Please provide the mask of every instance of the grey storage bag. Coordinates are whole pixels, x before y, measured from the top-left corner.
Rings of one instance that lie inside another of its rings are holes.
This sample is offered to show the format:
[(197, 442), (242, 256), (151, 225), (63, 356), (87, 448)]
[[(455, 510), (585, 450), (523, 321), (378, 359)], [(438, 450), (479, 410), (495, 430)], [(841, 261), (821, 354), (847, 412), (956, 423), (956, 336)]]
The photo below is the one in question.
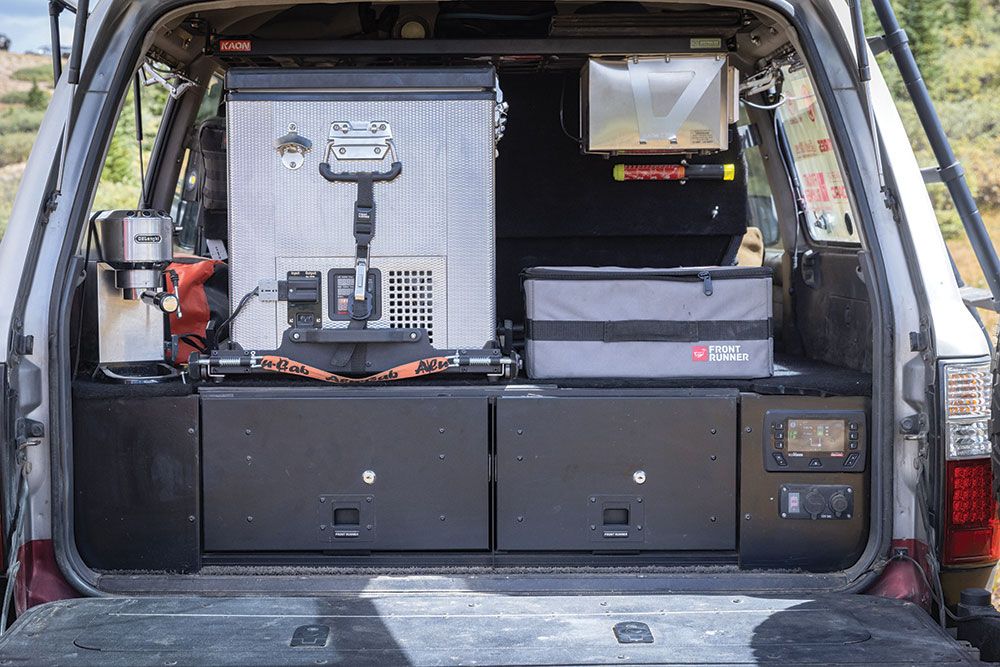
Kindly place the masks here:
[(630, 269), (614, 267), (534, 267), (522, 272), (526, 306), (526, 372), (530, 378), (758, 378), (773, 374), (772, 301), (772, 272), (766, 267), (728, 267), (660, 269)]

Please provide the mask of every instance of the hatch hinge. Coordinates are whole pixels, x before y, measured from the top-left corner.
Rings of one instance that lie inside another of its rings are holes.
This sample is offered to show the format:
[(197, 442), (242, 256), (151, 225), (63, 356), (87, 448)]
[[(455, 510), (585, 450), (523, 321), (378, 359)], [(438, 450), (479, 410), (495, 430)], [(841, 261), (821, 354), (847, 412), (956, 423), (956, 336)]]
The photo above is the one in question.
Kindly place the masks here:
[(13, 334), (12, 341), (12, 348), (14, 353), (21, 356), (28, 356), (33, 354), (33, 349), (34, 337), (31, 335), (18, 334)]
[(46, 199), (43, 211), (42, 222), (43, 224), (47, 224), (52, 214), (58, 208), (60, 193), (58, 190), (53, 190)]
[(36, 440), (44, 436), (44, 423), (28, 418), (18, 418), (15, 422), (15, 446), (20, 447), (29, 443), (29, 441)]
[(894, 222), (899, 224), (902, 220), (899, 202), (892, 188), (885, 184), (882, 188), (882, 192), (884, 196), (884, 204), (887, 209), (891, 211)]
[(900, 421), (900, 431), (906, 436), (920, 436), (926, 433), (928, 421), (927, 415), (923, 413), (917, 413), (903, 417)]
[(927, 331), (923, 327), (918, 331), (912, 331), (909, 333), (910, 347), (911, 351), (917, 352), (918, 351), (925, 351), (928, 346), (928, 338)]

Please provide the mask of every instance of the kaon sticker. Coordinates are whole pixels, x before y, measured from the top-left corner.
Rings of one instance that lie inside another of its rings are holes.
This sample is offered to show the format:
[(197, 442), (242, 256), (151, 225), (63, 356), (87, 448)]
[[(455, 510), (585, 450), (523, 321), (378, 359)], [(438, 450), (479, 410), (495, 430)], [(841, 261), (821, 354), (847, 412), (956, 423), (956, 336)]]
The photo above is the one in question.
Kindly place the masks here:
[(251, 51), (251, 40), (220, 40), (219, 45), (219, 50), (222, 52), (247, 52)]

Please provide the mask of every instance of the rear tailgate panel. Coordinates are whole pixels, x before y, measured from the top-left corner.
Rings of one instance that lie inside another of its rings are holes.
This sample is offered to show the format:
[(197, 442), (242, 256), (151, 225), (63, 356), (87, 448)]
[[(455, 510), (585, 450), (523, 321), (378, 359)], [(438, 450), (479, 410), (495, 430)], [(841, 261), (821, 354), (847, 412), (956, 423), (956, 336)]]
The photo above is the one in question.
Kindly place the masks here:
[(96, 598), (59, 601), (30, 609), (0, 641), (0, 655), (5, 660), (41, 665), (267, 665), (271, 664), (480, 665), (762, 664), (910, 665), (977, 664), (966, 651), (940, 629), (922, 609), (905, 602), (860, 595), (831, 595), (805, 599), (725, 595), (518, 595), (464, 593), (458, 594), (381, 594), (332, 597), (268, 598)]

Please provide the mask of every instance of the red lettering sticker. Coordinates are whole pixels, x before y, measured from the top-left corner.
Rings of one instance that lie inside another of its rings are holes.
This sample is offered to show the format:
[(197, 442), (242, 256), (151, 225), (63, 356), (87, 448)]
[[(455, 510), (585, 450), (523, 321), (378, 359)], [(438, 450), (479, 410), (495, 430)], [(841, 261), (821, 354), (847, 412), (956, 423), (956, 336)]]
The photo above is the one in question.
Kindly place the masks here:
[(708, 350), (707, 346), (692, 346), (692, 357), (693, 361), (707, 361), (708, 355)]
[(220, 40), (219, 45), (219, 50), (222, 52), (247, 52), (251, 51), (251, 40)]

